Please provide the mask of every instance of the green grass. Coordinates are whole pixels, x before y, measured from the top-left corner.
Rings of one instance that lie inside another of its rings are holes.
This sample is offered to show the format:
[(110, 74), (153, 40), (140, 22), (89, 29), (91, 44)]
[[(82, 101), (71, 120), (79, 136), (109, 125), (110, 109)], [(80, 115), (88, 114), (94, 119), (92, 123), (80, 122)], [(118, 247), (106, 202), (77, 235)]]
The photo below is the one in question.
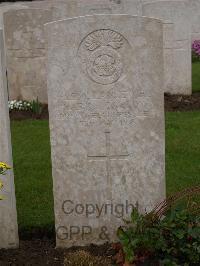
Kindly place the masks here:
[(15, 180), (17, 204), (19, 227), (24, 229), (32, 227), (48, 227), (54, 223), (53, 206), (52, 180), (51, 173), (50, 148), (48, 122), (46, 121), (20, 121), (20, 122), (11, 122), (12, 134), (13, 154), (14, 162)]
[(195, 185), (200, 184), (200, 112), (175, 112), (173, 113), (167, 113), (166, 116), (166, 171), (167, 189), (168, 195), (175, 192), (188, 187)]
[(193, 92), (197, 92), (199, 91), (200, 93), (200, 62), (196, 62), (192, 64), (192, 80), (193, 88)]
[[(15, 178), (17, 203), (19, 227), (25, 229), (33, 227), (42, 227), (49, 228), (54, 226), (52, 185), (49, 136), (48, 121), (26, 121), (20, 122), (14, 121), (12, 125), (13, 153), (14, 158)], [(166, 113), (166, 168), (167, 190), (168, 195), (184, 188), (195, 185), (200, 184), (200, 112), (185, 112), (181, 113)]]

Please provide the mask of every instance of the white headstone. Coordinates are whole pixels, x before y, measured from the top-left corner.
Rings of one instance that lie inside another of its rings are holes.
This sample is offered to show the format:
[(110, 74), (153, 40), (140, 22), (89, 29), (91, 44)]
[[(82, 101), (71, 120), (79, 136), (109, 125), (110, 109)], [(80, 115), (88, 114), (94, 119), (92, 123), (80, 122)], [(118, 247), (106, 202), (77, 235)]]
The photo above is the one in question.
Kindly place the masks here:
[(24, 6), (22, 3), (15, 3), (11, 2), (9, 3), (3, 3), (5, 4), (1, 3), (0, 6), (0, 28), (3, 28), (3, 13), (7, 12), (7, 11), (11, 10), (15, 9), (14, 10), (27, 8), (24, 2)]
[(191, 25), (189, 21), (188, 13), (187, 9), (188, 1), (157, 1), (153, 3), (143, 4), (143, 8), (142, 13), (145, 16), (157, 18), (162, 19), (166, 23), (174, 23), (173, 39), (173, 43), (171, 46), (171, 33), (168, 41), (167, 33), (164, 45), (164, 52), (165, 56), (164, 65), (165, 72), (167, 72), (166, 76), (168, 77), (164, 82), (164, 90), (169, 93), (176, 94), (191, 94), (192, 90), (191, 71)]
[(68, 1), (62, 0), (52, 1), (53, 11), (53, 15), (55, 19), (64, 19), (64, 18), (80, 16), (98, 14), (123, 14), (140, 15), (141, 13), (141, 4), (140, 0), (85, 0), (66, 0)]
[(196, 40), (200, 40), (200, 0), (190, 0), (188, 4), (189, 18), (190, 16), (192, 27), (192, 41)]
[(165, 197), (165, 186), (164, 163), (165, 159), (164, 138), (164, 96), (162, 91), (163, 79), (163, 37), (162, 24), (159, 20), (135, 17), (127, 15), (94, 15), (65, 20), (47, 24), (46, 29), (48, 44), (48, 93), (50, 120), (51, 140), (57, 241), (57, 247), (68, 247), (74, 245), (85, 245), (92, 242), (99, 244), (109, 240), (113, 242), (116, 238), (115, 232), (118, 226), (122, 224), (122, 217), (129, 216), (131, 212), (131, 207), (138, 202), (141, 210), (149, 210), (157, 203)]
[(14, 10), (4, 13), (4, 25), (5, 39), (7, 59), (8, 83), (9, 95), (10, 99), (21, 99), (32, 100), (37, 98), (42, 102), (47, 102), (46, 79), (46, 65), (45, 60), (46, 52), (45, 47), (44, 24), (51, 20), (51, 13), (48, 11), (37, 9), (27, 9)]
[(34, 8), (47, 10), (52, 11), (53, 7), (55, 3), (55, 0), (45, 0), (37, 1), (33, 0), (35, 1), (27, 1), (23, 3), (27, 6), (26, 7), (30, 8)]
[[(0, 201), (0, 248), (14, 248), (18, 247), (18, 229), (17, 222), (16, 203), (15, 196), (14, 179), (13, 170), (9, 170), (7, 174), (3, 176), (1, 174), (0, 177), (1, 181), (3, 181), (4, 186), (0, 193), (4, 199)], [(12, 166), (11, 136), (10, 133), (10, 124), (8, 110), (8, 99), (6, 81), (6, 73), (4, 59), (4, 54), (3, 33), (0, 29), (0, 160)]]

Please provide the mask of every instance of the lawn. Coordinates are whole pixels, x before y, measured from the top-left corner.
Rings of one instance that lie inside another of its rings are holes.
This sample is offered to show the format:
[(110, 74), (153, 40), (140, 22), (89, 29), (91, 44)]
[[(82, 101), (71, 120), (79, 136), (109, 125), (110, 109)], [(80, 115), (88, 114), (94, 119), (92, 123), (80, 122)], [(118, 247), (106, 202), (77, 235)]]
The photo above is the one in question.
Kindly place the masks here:
[(196, 62), (192, 64), (192, 78), (193, 88), (193, 92), (197, 92), (198, 90), (200, 93), (200, 62)]
[(31, 227), (49, 227), (54, 224), (53, 207), (52, 179), (51, 174), (50, 145), (48, 123), (47, 121), (25, 121), (21, 122), (11, 122), (12, 132), (13, 155), (14, 161), (15, 180), (19, 227), (24, 229), (28, 229)]
[(167, 193), (170, 194), (187, 187), (195, 185), (200, 184), (200, 111), (196, 112), (187, 112), (167, 113), (166, 116), (166, 173), (167, 189)]
[[(54, 227), (52, 185), (49, 134), (48, 121), (27, 121), (19, 122), (15, 121), (11, 123), (12, 129), (13, 154), (14, 160), (15, 180), (19, 227), (24, 230), (28, 230), (32, 227), (41, 227), (49, 229)], [(168, 195), (186, 187), (199, 184), (200, 182), (200, 123), (200, 112), (180, 112), (176, 113), (166, 113), (166, 168), (167, 190)]]

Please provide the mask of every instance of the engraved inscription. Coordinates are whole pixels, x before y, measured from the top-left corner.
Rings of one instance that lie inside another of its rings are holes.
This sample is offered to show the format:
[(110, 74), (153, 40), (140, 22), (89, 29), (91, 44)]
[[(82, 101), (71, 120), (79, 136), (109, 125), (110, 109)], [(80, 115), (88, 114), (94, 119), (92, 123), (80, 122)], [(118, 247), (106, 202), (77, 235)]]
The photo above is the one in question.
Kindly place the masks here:
[(124, 127), (130, 126), (136, 126), (138, 122), (138, 118), (143, 119), (154, 115), (155, 111), (150, 95), (145, 92), (135, 92), (131, 85), (127, 84), (122, 84), (120, 81), (119, 83), (106, 90), (102, 90), (92, 95), (88, 93), (77, 91), (71, 91), (66, 94), (66, 98), (63, 105), (59, 105), (58, 110), (58, 119), (67, 120), (75, 120), (81, 122), (81, 126), (97, 125), (101, 125), (108, 129), (109, 128), (114, 125), (120, 125)]
[(107, 179), (107, 183), (109, 188), (111, 184), (111, 161), (116, 160), (127, 160), (127, 157), (129, 157), (129, 154), (127, 153), (116, 155), (111, 154), (110, 149), (111, 144), (110, 137), (110, 132), (108, 131), (105, 132), (106, 146), (106, 154), (102, 155), (88, 155), (89, 162), (90, 161), (106, 161), (106, 165)]
[(102, 46), (109, 46), (113, 48), (114, 49), (119, 49), (123, 44), (123, 37), (118, 33), (111, 30), (99, 30), (92, 33), (87, 37), (85, 41), (85, 45), (88, 50), (92, 51)]
[(58, 106), (59, 112), (59, 119), (74, 119), (85, 123), (85, 127), (86, 126), (97, 124), (101, 124), (109, 127), (113, 125), (113, 123), (117, 123), (123, 126), (129, 125), (131, 124), (135, 124), (136, 115), (134, 111), (134, 107), (131, 100), (131, 96), (127, 91), (123, 91), (119, 94), (112, 90), (106, 93), (103, 97), (95, 98), (90, 98), (86, 96), (88, 95), (83, 94), (78, 96), (77, 99), (70, 99), (66, 100), (63, 106)]
[(90, 34), (85, 38), (81, 44), (79, 49), (82, 50), (84, 55), (79, 55), (84, 66), (86, 74), (88, 75), (91, 80), (97, 83), (105, 85), (114, 83), (120, 78), (123, 72), (123, 65), (121, 57), (119, 50), (123, 47), (125, 41), (122, 35), (114, 31), (110, 30), (98, 30)]

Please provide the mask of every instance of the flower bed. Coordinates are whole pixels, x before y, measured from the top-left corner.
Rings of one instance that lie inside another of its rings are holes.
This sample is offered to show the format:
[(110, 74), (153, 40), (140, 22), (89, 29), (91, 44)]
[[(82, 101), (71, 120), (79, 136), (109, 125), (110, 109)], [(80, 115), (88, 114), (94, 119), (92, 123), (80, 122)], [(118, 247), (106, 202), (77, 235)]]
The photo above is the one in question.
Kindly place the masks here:
[(44, 104), (41, 104), (37, 99), (32, 101), (20, 100), (14, 100), (8, 101), (8, 105), (11, 119), (13, 118), (17, 120), (30, 119), (48, 119), (48, 106)]
[(25, 101), (19, 100), (21, 101), (14, 100), (10, 100), (12, 101), (8, 101), (9, 112), (10, 111), (14, 110), (23, 111), (32, 111), (32, 107), (31, 102), (27, 101)]

